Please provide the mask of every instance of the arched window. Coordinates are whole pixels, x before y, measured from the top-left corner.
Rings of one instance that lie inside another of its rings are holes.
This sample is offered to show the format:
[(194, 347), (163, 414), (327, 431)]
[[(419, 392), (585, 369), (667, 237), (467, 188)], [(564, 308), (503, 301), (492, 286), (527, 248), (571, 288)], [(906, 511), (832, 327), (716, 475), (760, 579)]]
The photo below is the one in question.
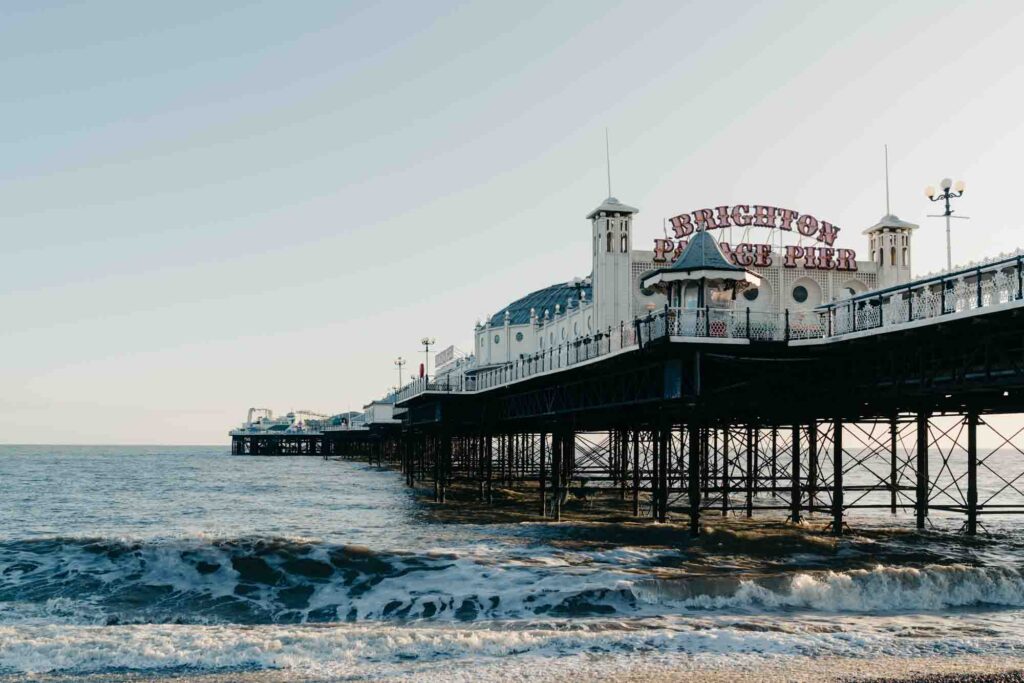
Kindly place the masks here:
[(607, 239), (606, 250), (608, 253), (612, 253), (612, 245), (613, 237), (611, 232), (609, 231), (606, 236)]
[(902, 266), (906, 267), (907, 265), (908, 267), (908, 251), (907, 247), (903, 247), (902, 252)]
[(894, 246), (890, 248), (890, 265), (895, 266), (897, 265), (896, 247)]
[(626, 233), (622, 233), (620, 240), (620, 249), (621, 253), (627, 253), (627, 247), (628, 241)]

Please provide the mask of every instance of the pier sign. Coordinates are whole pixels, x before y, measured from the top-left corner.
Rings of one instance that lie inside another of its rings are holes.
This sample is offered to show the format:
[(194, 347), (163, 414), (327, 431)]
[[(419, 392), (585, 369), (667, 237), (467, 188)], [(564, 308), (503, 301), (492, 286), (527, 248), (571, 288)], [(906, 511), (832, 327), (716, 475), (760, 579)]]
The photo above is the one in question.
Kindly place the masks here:
[(770, 244), (739, 244), (734, 247), (725, 242), (720, 243), (723, 253), (736, 265), (768, 267), (772, 265), (776, 256), (781, 257), (783, 267), (823, 270), (857, 271), (855, 250), (832, 247), (840, 231), (839, 227), (808, 214), (767, 205), (737, 205), (700, 209), (668, 218), (674, 238), (655, 239), (654, 262), (664, 262), (676, 258), (686, 246), (689, 236), (698, 231), (735, 227), (746, 228), (764, 228), (790, 233), (811, 239), (823, 246), (784, 246), (781, 254), (776, 254)]
[(449, 346), (435, 355), (435, 369), (443, 366), (453, 361), (455, 356), (455, 346)]

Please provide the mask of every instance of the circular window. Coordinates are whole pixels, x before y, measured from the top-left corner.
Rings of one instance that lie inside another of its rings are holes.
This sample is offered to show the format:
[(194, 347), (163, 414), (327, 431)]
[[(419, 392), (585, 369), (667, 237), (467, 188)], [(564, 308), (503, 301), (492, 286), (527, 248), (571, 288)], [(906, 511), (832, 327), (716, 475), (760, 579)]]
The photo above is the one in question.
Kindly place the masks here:
[(806, 288), (801, 285), (797, 285), (792, 292), (793, 299), (798, 303), (803, 303), (807, 301), (808, 297), (808, 292)]
[(752, 302), (756, 300), (759, 295), (759, 288), (748, 288), (743, 291), (743, 297), (748, 301)]
[(500, 335), (496, 334), (494, 337), (494, 343), (496, 344), (500, 343)]
[(588, 332), (593, 330), (592, 329), (592, 321), (590, 316), (588, 316), (586, 324), (587, 324), (587, 328)]
[(578, 336), (579, 332), (579, 327), (578, 322), (575, 322), (573, 328), (574, 331), (574, 335)]
[(517, 332), (515, 338), (517, 342), (522, 342), (523, 340), (523, 336), (522, 332)]

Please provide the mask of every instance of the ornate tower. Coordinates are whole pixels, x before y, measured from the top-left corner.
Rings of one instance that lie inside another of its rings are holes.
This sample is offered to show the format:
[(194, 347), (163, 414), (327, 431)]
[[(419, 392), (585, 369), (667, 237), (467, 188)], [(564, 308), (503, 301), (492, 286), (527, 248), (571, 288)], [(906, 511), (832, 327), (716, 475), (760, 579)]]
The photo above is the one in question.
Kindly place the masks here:
[(877, 287), (884, 288), (907, 282), (911, 279), (911, 250), (912, 234), (919, 226), (901, 220), (893, 214), (886, 214), (877, 223), (863, 232), (868, 236), (871, 257), (877, 268)]
[(631, 277), (631, 227), (632, 217), (638, 210), (623, 204), (613, 197), (609, 197), (586, 217), (592, 222), (592, 243), (593, 267), (592, 276), (594, 312), (594, 331), (605, 330), (610, 327), (618, 327), (621, 321), (631, 320), (633, 296)]

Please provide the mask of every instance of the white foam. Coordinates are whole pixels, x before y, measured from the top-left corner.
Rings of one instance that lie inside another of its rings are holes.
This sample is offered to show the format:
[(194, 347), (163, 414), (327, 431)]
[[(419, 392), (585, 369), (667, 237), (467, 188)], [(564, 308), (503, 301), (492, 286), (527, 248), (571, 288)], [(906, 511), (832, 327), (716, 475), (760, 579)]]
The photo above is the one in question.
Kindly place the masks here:
[(964, 655), (1007, 655), (1024, 649), (1024, 637), (1012, 625), (1023, 613), (1003, 616), (994, 629), (992, 619), (985, 623), (986, 636), (951, 630), (947, 619), (924, 617), (831, 619), (826, 622), (789, 620), (785, 629), (777, 628), (778, 617), (697, 619), (680, 617), (638, 620), (553, 620), (546, 623), (510, 622), (479, 624), (466, 628), (440, 624), (405, 625), (367, 624), (320, 626), (260, 626), (256, 627), (145, 625), (107, 627), (42, 625), (0, 626), (0, 672), (30, 673), (51, 672), (82, 673), (128, 670), (152, 672), (186, 667), (202, 671), (275, 669), (328, 677), (356, 676), (371, 679), (410, 676), (429, 680), (449, 677), (457, 670), (463, 679), (484, 678), (482, 672), (508, 672), (491, 668), (495, 662), (513, 661), (520, 676), (549, 671), (553, 662), (565, 663), (584, 656), (595, 671), (620, 669), (656, 656), (668, 666), (686, 669), (698, 659), (708, 666), (734, 664), (738, 657), (766, 661), (780, 658), (835, 656), (953, 657)]

